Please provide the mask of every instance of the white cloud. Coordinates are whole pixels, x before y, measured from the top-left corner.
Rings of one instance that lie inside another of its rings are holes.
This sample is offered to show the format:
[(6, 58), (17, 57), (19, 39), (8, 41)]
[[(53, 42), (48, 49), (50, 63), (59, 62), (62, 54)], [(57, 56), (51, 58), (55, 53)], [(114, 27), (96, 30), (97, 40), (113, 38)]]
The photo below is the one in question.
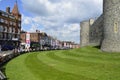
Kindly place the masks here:
[(27, 17), (22, 14), (22, 20), (23, 18), (22, 23), (24, 25), (31, 24), (32, 22), (31, 18), (29, 17)]
[(38, 28), (38, 24), (32, 24), (30, 30), (28, 31), (32, 32), (35, 32)]
[[(62, 40), (72, 40), (78, 42), (79, 42), (80, 27), (79, 25), (80, 21), (93, 17), (99, 16), (102, 12), (102, 0), (68, 0), (70, 1), (66, 0), (22, 0), (23, 5), (25, 9), (26, 10), (34, 14), (36, 14), (36, 16), (31, 17), (27, 16), (23, 16), (23, 25), (31, 25), (31, 29), (28, 30), (31, 31), (32, 31), (38, 28), (42, 30), (45, 31), (49, 34), (57, 37)], [(41, 26), (42, 24), (43, 28), (41, 29)]]

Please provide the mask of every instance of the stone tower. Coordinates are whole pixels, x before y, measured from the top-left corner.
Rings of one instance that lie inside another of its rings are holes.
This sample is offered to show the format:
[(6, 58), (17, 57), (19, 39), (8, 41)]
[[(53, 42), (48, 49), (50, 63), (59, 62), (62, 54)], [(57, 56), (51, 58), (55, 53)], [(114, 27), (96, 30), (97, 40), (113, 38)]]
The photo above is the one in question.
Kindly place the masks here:
[(101, 49), (102, 51), (111, 52), (120, 52), (120, 0), (103, 0), (103, 8), (104, 22), (104, 26), (103, 24), (104, 28), (104, 36), (102, 37), (104, 37), (102, 42)]
[(91, 26), (94, 22), (94, 19), (88, 19), (90, 20), (82, 21), (80, 24), (81, 29), (80, 32), (80, 46), (82, 47), (90, 45), (90, 32)]
[(89, 21), (84, 21), (80, 23), (81, 30), (80, 31), (80, 46), (83, 47), (89, 45), (89, 30), (90, 26), (89, 25)]

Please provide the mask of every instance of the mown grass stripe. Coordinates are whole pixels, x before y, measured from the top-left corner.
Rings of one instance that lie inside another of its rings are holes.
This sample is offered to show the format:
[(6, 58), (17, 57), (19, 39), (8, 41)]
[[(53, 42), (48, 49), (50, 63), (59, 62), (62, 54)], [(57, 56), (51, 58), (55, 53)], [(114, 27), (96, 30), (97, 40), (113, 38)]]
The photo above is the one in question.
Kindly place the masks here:
[[(97, 78), (104, 74), (104, 72), (107, 72), (103, 70), (105, 69), (104, 68), (100, 69), (101, 68), (94, 70), (94, 68), (90, 68), (89, 66), (85, 67), (81, 66), (77, 66), (69, 64), (64, 63), (60, 61), (47, 57), (46, 54), (50, 54), (48, 53), (44, 54), (42, 54), (38, 56), (40, 60), (44, 63), (49, 66), (51, 66), (58, 70), (65, 72), (72, 73), (78, 75), (87, 76), (85, 77), (89, 76), (89, 78), (95, 79), (99, 79)], [(99, 74), (95, 74), (99, 72), (100, 72)]]
[[(94, 79), (87, 78), (83, 76), (82, 76), (78, 75), (80, 76), (70, 73), (63, 72), (55, 69), (54, 68), (53, 66), (49, 66), (45, 64), (41, 61), (38, 59), (37, 58), (37, 54), (33, 55), (35, 54), (31, 55), (29, 55), (26, 59), (26, 65), (30, 70), (33, 74), (34, 73), (35, 76), (39, 78), (42, 78), (42, 80), (92, 80)], [(30, 64), (29, 61), (31, 61), (32, 64), (33, 63), (36, 65)], [(31, 56), (32, 58), (32, 62), (31, 60)]]
[(57, 53), (56, 55), (53, 53), (49, 53), (45, 55), (47, 55), (47, 56), (55, 60), (57, 60), (64, 63), (78, 66), (79, 67), (87, 67), (85, 66), (89, 67), (88, 66), (90, 67), (94, 67), (101, 66), (101, 67), (105, 65), (101, 63), (96, 63), (87, 61), (83, 61), (77, 60), (73, 58), (69, 58), (65, 57), (63, 59), (63, 56), (57, 56)]
[[(71, 59), (79, 60), (79, 61), (85, 61), (85, 62), (101, 63), (101, 64), (105, 64), (106, 63), (106, 64), (111, 64), (112, 65), (114, 64), (114, 65), (119, 65), (120, 64), (120, 59), (119, 58), (116, 59), (116, 56), (115, 59), (112, 58), (111, 60), (110, 58), (106, 58), (105, 56), (104, 58), (100, 58), (100, 57), (97, 58), (97, 56), (96, 57), (95, 56), (94, 57), (88, 56), (82, 54), (71, 53), (70, 51), (69, 53), (55, 53), (56, 56), (58, 56), (58, 57), (62, 57), (62, 58), (71, 58)], [(94, 58), (95, 57), (95, 58)]]
[[(102, 54), (104, 53), (100, 51), (93, 51), (89, 52), (85, 51), (84, 52), (78, 51), (80, 52), (76, 51), (80, 49), (73, 49), (75, 50), (71, 50), (67, 52), (63, 52), (61, 53), (67, 56), (71, 56), (74, 57), (72, 56), (77, 57), (82, 58), (80, 57), (91, 59), (89, 58), (97, 60), (107, 61), (111, 62), (112, 61), (116, 63), (116, 62), (120, 62), (120, 55), (118, 54), (110, 54), (106, 53)], [(89, 48), (88, 47), (88, 49), (89, 49)]]
[[(47, 56), (55, 60), (57, 60), (64, 63), (74, 65), (80, 67), (87, 67), (92, 68), (97, 70), (98, 69), (99, 71), (99, 68), (103, 68), (100, 70), (105, 70), (102, 72), (106, 71), (104, 72), (108, 71), (112, 70), (111, 69), (115, 71), (118, 71), (112, 67), (116, 66), (116, 68), (119, 68), (120, 66), (112, 63), (113, 64), (107, 63), (108, 64), (104, 63), (99, 63), (88, 61), (83, 61), (82, 59), (82, 61), (74, 59), (75, 58), (61, 58), (64, 56), (56, 56), (58, 53), (56, 55), (53, 53), (48, 54), (50, 53), (46, 54)], [(59, 53), (59, 55), (60, 55), (60, 54)], [(109, 67), (108, 68), (108, 66), (109, 66)]]

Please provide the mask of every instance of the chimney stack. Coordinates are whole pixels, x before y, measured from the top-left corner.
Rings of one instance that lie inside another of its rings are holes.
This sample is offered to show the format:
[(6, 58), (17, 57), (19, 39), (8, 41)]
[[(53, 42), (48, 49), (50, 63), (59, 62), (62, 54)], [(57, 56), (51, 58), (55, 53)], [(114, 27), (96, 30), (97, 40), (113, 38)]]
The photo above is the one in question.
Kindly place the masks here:
[(10, 7), (7, 7), (6, 10), (7, 13), (10, 13)]

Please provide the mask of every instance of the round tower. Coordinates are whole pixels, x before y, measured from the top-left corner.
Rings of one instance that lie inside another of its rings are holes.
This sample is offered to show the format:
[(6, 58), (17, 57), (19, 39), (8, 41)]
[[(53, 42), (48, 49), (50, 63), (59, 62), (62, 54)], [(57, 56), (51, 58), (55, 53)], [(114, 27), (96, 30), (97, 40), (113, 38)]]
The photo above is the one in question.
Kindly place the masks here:
[(104, 22), (104, 26), (103, 24), (104, 28), (104, 36), (103, 41), (101, 46), (101, 50), (103, 51), (110, 52), (120, 52), (120, 0), (103, 0), (103, 8)]

